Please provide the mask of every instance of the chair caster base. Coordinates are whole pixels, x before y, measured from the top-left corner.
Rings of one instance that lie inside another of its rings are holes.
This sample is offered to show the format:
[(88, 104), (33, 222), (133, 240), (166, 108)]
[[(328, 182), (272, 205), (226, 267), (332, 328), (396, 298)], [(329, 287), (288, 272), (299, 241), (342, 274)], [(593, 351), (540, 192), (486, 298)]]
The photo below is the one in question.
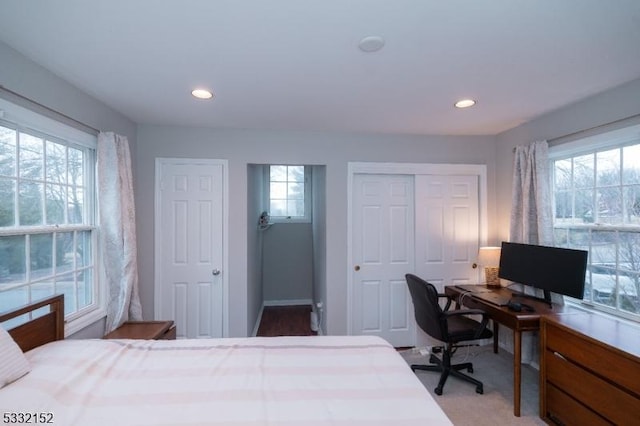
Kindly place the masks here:
[(476, 393), (481, 394), (483, 394), (483, 386), (480, 386), (476, 387)]
[(440, 387), (436, 387), (434, 391), (436, 395), (442, 395), (443, 391), (444, 390)]

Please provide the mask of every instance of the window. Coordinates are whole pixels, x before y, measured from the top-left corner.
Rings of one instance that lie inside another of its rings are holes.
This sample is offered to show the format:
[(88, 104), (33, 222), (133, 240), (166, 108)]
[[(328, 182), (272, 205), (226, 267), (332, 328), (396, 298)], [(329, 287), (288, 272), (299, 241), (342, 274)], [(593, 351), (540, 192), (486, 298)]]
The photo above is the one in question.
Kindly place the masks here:
[[(0, 219), (0, 311), (5, 311), (54, 294), (63, 293), (65, 297), (65, 317), (68, 323), (99, 307), (95, 257), (96, 236), (94, 198), (95, 136), (83, 134), (82, 141), (65, 138), (64, 131), (53, 135), (26, 127), (11, 115), (4, 114), (7, 119), (0, 120)], [(73, 135), (78, 130), (72, 129), (67, 134)]]
[(554, 214), (554, 239), (557, 246), (589, 250), (589, 265), (587, 273), (584, 301), (598, 308), (620, 315), (640, 320), (640, 135), (636, 128), (599, 135), (597, 144), (592, 140), (586, 139), (571, 146), (581, 146), (583, 151), (563, 152), (551, 150), (553, 176)]
[(268, 168), (268, 190), (267, 188), (269, 212), (272, 220), (278, 222), (293, 221), (310, 222), (309, 169), (304, 166), (298, 165), (270, 165)]

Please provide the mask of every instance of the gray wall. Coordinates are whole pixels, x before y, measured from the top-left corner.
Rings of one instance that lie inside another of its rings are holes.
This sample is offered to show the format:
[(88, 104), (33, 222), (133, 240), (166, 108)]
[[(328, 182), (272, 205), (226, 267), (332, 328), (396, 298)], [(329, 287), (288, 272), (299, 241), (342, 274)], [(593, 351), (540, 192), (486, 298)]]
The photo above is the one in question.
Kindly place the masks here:
[(276, 223), (263, 233), (263, 287), (265, 303), (287, 304), (294, 301), (311, 300), (312, 296), (313, 265), (312, 246), (312, 227), (310, 223)]
[[(0, 85), (94, 128), (105, 131), (112, 131), (128, 137), (133, 157), (135, 162), (137, 125), (121, 114), (93, 98), (22, 55), (0, 41)], [(104, 321), (99, 321), (75, 334), (73, 337), (101, 337), (104, 333)], [(135, 180), (136, 174), (135, 168), (133, 172)], [(140, 215), (136, 219), (140, 221)]]
[(324, 256), (326, 260), (325, 331), (330, 334), (345, 334), (347, 330), (347, 184), (347, 165), (349, 161), (431, 163), (484, 164), (488, 165), (490, 234), (496, 231), (491, 229), (495, 214), (494, 170), (495, 166), (495, 138), (491, 136), (461, 137), (394, 135), (342, 134), (306, 132), (212, 129), (141, 125), (138, 129), (138, 150), (135, 166), (137, 174), (136, 183), (138, 214), (146, 219), (139, 222), (139, 265), (143, 308), (147, 317), (153, 317), (153, 248), (154, 162), (156, 157), (186, 157), (228, 159), (229, 163), (229, 270), (230, 336), (244, 336), (252, 330), (247, 304), (250, 279), (248, 269), (248, 258), (254, 254), (248, 246), (247, 232), (254, 232), (254, 218), (248, 218), (248, 165), (276, 163), (314, 165), (326, 165), (326, 210), (331, 215), (326, 224), (326, 253), (313, 253), (316, 258)]
[(258, 220), (260, 213), (264, 210), (262, 198), (264, 174), (262, 165), (257, 165), (249, 164), (247, 168), (247, 251), (248, 254), (247, 263), (247, 335), (252, 335), (254, 326), (256, 325), (263, 301), (262, 266), (262, 259), (263, 253), (262, 246), (263, 236), (264, 232), (258, 230)]
[[(320, 302), (324, 305), (326, 298), (327, 285), (326, 272), (326, 258), (327, 248), (326, 244), (327, 222), (326, 199), (326, 167), (322, 166), (315, 166), (312, 170), (312, 214), (313, 220), (312, 224), (313, 246), (313, 302), (315, 311), (316, 304)], [(326, 330), (326, 316), (321, 314), (320, 321), (320, 327), (322, 331)]]

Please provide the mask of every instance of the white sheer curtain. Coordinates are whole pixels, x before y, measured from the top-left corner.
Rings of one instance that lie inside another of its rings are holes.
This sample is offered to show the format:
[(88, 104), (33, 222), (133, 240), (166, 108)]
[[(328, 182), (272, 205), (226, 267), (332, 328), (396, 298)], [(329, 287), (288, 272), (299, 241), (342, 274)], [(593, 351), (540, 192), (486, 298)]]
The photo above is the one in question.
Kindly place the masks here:
[(553, 241), (552, 219), (548, 151), (548, 145), (546, 141), (539, 141), (526, 146), (519, 146), (515, 148), (513, 171), (512, 206), (510, 228), (510, 241), (514, 242), (545, 245), (551, 245)]
[[(513, 167), (512, 207), (510, 222), (510, 242), (544, 245), (553, 245), (552, 209), (548, 152), (548, 145), (546, 141), (538, 141), (525, 146), (519, 146), (515, 148)], [(522, 363), (537, 363), (538, 358), (537, 343), (537, 336), (525, 332), (522, 339)], [(552, 295), (555, 303), (563, 303), (562, 298), (557, 295)], [(535, 294), (532, 288), (527, 287), (523, 290), (529, 294)], [(537, 296), (542, 296), (541, 292)]]
[(138, 287), (137, 252), (133, 186), (130, 151), (127, 138), (110, 132), (101, 132), (98, 137), (97, 162), (99, 215), (100, 219), (100, 246), (104, 269), (103, 272), (107, 282), (107, 306), (106, 333), (110, 332), (128, 320), (142, 320), (142, 315)]

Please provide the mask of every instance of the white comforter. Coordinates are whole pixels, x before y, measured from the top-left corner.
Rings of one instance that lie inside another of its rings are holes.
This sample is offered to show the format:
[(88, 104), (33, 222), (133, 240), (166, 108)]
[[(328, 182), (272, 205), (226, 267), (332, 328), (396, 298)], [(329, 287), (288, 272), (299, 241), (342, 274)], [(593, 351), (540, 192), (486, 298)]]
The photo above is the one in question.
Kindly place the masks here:
[(49, 344), (26, 353), (33, 369), (29, 374), (0, 390), (0, 413), (51, 413), (54, 425), (302, 425), (368, 425), (451, 425), (450, 421), (393, 348), (383, 340), (375, 337), (327, 337), (294, 337), (158, 341), (130, 340), (66, 340)]

